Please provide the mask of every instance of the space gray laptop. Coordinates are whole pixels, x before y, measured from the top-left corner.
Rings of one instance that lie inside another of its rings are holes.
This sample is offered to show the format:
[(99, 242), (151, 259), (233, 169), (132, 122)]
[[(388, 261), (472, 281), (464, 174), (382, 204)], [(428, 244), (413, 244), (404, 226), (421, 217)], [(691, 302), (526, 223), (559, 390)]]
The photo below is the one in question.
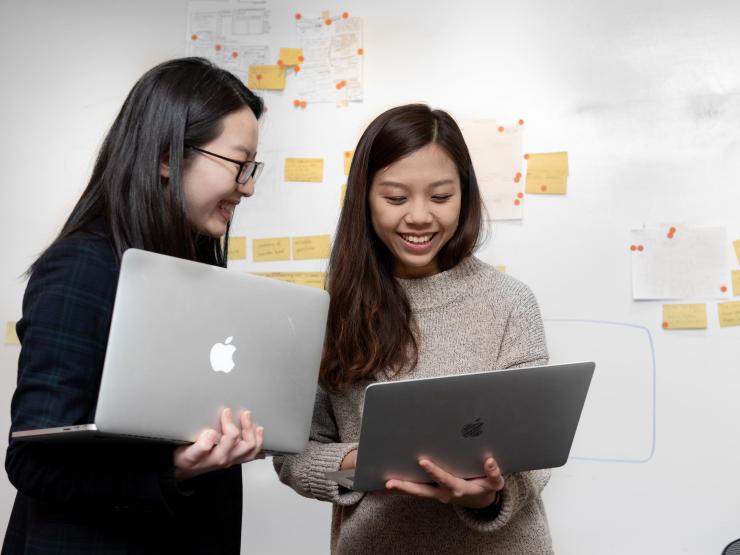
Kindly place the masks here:
[(355, 469), (325, 473), (326, 477), (349, 489), (363, 491), (385, 489), (385, 482), (392, 478), (430, 484), (431, 478), (418, 464), (419, 458), (427, 458), (455, 476), (469, 478), (482, 477), (484, 461), (491, 456), (496, 460), (503, 474), (562, 466), (567, 460), (595, 367), (594, 362), (584, 362), (371, 384), (366, 389)]
[(130, 248), (123, 256), (94, 422), (57, 428), (14, 432), (12, 438), (30, 440), (85, 440), (89, 438), (119, 441), (127, 439), (186, 443), (194, 441), (204, 428), (218, 428), (220, 409), (230, 407), (236, 415), (249, 408), (254, 424), (264, 426), (264, 449), (267, 454), (300, 452), (307, 446), (324, 337), (329, 298), (326, 291)]

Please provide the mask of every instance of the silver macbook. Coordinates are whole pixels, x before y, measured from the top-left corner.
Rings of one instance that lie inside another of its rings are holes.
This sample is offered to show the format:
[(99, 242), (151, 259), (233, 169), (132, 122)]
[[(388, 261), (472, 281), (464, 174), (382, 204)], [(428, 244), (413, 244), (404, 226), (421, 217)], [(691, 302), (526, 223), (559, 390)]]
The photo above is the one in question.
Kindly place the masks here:
[(59, 428), (13, 432), (12, 438), (30, 440), (78, 440), (91, 438), (119, 441), (129, 439), (186, 443), (194, 441), (204, 428), (218, 429), (218, 415), (223, 407), (231, 407), (236, 415), (249, 408), (254, 423), (264, 426), (264, 449), (268, 454), (301, 452), (307, 445), (323, 344), (329, 297), (326, 291), (130, 248), (123, 256), (94, 423), (73, 423)]
[(482, 477), (484, 461), (492, 455), (504, 474), (536, 469), (558, 467), (566, 463), (595, 367), (594, 362), (583, 362), (372, 384), (366, 390), (357, 457), (356, 469), (326, 473), (328, 478), (349, 489), (364, 491), (384, 489), (386, 481), (391, 478), (430, 483), (432, 478), (418, 465), (419, 458), (427, 458), (459, 478)]

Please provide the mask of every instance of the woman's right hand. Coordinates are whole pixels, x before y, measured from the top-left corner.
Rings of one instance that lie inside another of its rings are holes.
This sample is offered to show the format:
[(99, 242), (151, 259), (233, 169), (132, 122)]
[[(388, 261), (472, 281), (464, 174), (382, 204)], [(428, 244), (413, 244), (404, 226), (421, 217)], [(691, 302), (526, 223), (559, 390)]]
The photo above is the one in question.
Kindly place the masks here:
[(175, 478), (178, 481), (186, 480), (210, 471), (229, 468), (233, 465), (248, 462), (260, 457), (263, 443), (263, 430), (261, 426), (254, 427), (251, 418), (251, 413), (247, 411), (243, 412), (240, 417), (241, 429), (233, 422), (231, 409), (227, 408), (223, 410), (220, 416), (220, 430), (209, 429), (202, 432), (194, 444), (177, 447), (174, 452)]
[(340, 464), (340, 470), (347, 470), (352, 469), (356, 467), (357, 455), (357, 449), (353, 449), (348, 453), (346, 454)]

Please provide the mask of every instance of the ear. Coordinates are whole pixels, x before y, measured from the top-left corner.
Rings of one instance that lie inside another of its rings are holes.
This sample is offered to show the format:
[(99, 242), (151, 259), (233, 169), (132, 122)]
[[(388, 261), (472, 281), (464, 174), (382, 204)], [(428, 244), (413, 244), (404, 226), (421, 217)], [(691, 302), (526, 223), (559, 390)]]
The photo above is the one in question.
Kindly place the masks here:
[(170, 174), (170, 167), (168, 161), (168, 159), (163, 159), (161, 163), (160, 164), (160, 176), (164, 177), (165, 178), (169, 178)]

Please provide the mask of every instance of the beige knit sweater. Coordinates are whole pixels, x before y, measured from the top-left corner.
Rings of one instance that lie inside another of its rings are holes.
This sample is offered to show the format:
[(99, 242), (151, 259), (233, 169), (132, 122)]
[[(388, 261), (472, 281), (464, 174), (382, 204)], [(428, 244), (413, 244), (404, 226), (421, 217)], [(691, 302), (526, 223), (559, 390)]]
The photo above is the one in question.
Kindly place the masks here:
[[(302, 454), (273, 459), (281, 481), (303, 496), (332, 502), (331, 553), (368, 553), (397, 554), (428, 553), (533, 555), (552, 553), (551, 538), (540, 492), (549, 480), (548, 470), (517, 473), (507, 477), (500, 511), (492, 514), (401, 494), (351, 492), (324, 478), (324, 472), (338, 470), (343, 457), (357, 446), (366, 383), (357, 383), (346, 394), (328, 394), (320, 388), (317, 394), (310, 444)], [(544, 364), (548, 357), (540, 312), (535, 298), (526, 285), (471, 256), (452, 269), (427, 278), (399, 281), (408, 295), (419, 330), (419, 361), (415, 369), (399, 378), (424, 377)]]

